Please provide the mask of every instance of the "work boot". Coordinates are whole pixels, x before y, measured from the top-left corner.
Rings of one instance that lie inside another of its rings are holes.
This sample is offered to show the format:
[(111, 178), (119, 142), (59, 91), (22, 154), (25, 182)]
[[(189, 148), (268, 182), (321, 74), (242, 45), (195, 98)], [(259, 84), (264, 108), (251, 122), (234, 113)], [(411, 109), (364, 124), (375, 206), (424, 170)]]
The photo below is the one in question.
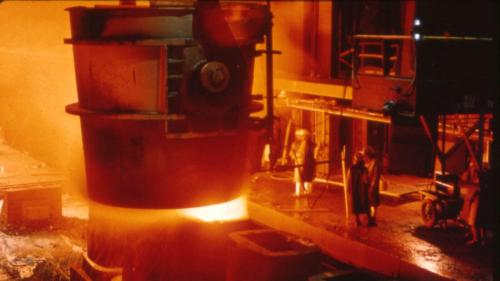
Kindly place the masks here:
[(295, 186), (295, 190), (294, 197), (300, 197), (302, 195), (303, 191), (302, 192), (303, 187), (301, 183), (300, 182), (296, 182)]
[(308, 195), (312, 193), (312, 183), (308, 182), (304, 183), (304, 192), (307, 196)]

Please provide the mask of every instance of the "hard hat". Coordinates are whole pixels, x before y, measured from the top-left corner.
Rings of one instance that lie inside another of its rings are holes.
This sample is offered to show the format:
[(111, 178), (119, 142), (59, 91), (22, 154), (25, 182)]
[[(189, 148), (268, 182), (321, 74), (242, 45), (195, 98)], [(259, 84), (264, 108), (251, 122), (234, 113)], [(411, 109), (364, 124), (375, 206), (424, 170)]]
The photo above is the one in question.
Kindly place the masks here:
[(295, 136), (308, 136), (309, 134), (308, 130), (304, 129), (300, 128), (302, 129), (297, 129), (295, 132)]

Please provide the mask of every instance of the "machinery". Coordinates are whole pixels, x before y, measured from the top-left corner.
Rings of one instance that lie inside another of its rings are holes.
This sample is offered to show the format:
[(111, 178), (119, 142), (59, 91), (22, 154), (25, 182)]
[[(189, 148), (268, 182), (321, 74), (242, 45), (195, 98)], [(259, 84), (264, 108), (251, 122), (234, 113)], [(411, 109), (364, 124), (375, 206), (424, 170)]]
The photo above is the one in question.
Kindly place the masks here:
[[(495, 17), (489, 2), (473, 6), (463, 3), (450, 9), (446, 3), (416, 1), (406, 9), (415, 15), (403, 25), (411, 35), (401, 35), (393, 33), (377, 34), (366, 27), (366, 34), (354, 34), (353, 85), (354, 92), (352, 106), (371, 111), (380, 112), (391, 117), (391, 127), (389, 135), (389, 172), (412, 174), (435, 179), (431, 189), (422, 191), (424, 198), (421, 209), (423, 225), (430, 227), (450, 219), (457, 219), (463, 204), (460, 192), (459, 176), (470, 164), (478, 174), (485, 174), (488, 170), (483, 165), (483, 158), (489, 158), (487, 145), (492, 138), (491, 127), (489, 123), (492, 119), (498, 92), (498, 62), (491, 56), (495, 54), (497, 42), (495, 27), (488, 23)], [(487, 184), (482, 179), (479, 184), (480, 190)]]
[[(463, 185), (459, 178), (469, 166), (480, 176), (475, 188), (484, 192), (490, 184), (485, 175), (490, 172), (484, 160), (489, 157), (488, 147), (492, 134), (489, 124), (492, 119), (498, 96), (498, 83), (496, 82), (498, 74), (498, 64), (490, 55), (495, 54), (497, 37), (494, 27), (486, 23), (495, 16), (487, 3), (470, 8), (470, 5), (459, 5), (451, 13), (446, 5), (423, 2), (417, 5), (416, 15), (413, 24), (413, 32), (412, 36), (415, 41), (415, 68), (416, 112), (431, 144), (440, 169), (436, 169), (434, 177), (434, 190), (425, 192), (421, 210), (423, 224), (428, 227), (443, 223), (448, 219), (457, 220), (465, 202), (460, 191)], [(449, 133), (451, 127), (459, 133), (454, 140)], [(462, 20), (465, 15), (479, 20)], [(481, 204), (489, 205), (485, 199)]]
[(439, 175), (432, 185), (431, 185), (429, 190), (420, 191), (423, 197), (421, 208), (421, 216), (423, 225), (430, 228), (436, 225), (446, 225), (446, 220), (451, 219), (457, 219), (464, 203), (460, 195), (460, 188), (458, 178), (457, 176)]
[[(218, 252), (222, 246), (219, 238), (227, 235), (226, 231), (238, 229), (238, 224), (222, 226), (190, 221), (178, 217), (178, 210), (223, 203), (240, 197), (249, 171), (249, 156), (254, 146), (250, 147), (263, 133), (263, 120), (250, 118), (250, 114), (263, 108), (251, 96), (254, 58), (263, 53), (271, 55), (270, 49), (263, 51), (256, 50), (256, 44), (263, 42), (271, 27), (271, 16), (268, 6), (259, 4), (210, 1), (186, 2), (152, 1), (150, 8), (132, 5), (84, 7), (69, 8), (72, 37), (65, 42), (73, 45), (78, 96), (78, 103), (67, 105), (66, 112), (80, 116), (84, 149), (88, 194), (91, 201), (88, 249), (82, 268), (76, 268), (72, 274), (74, 280), (83, 280), (87, 275), (94, 280), (105, 280), (122, 275), (123, 280), (202, 280), (219, 279), (221, 272), (210, 268), (211, 264), (224, 264), (224, 257)], [(161, 255), (163, 261), (158, 264), (156, 254)], [(161, 217), (151, 220), (152, 216), (159, 213)]]
[(253, 71), (253, 59), (256, 55), (255, 44), (262, 41), (268, 24), (269, 14), (264, 6), (245, 4), (220, 4), (216, 2), (202, 2), (195, 6), (179, 6), (155, 8), (123, 7), (69, 8), (73, 37), (66, 42), (73, 44), (79, 103), (67, 106), (67, 112), (81, 116), (89, 194), (90, 198), (98, 202), (117, 206), (141, 208), (176, 208), (200, 206), (227, 201), (239, 196), (245, 172), (247, 146), (252, 122), (249, 116), (252, 111), (251, 90)]

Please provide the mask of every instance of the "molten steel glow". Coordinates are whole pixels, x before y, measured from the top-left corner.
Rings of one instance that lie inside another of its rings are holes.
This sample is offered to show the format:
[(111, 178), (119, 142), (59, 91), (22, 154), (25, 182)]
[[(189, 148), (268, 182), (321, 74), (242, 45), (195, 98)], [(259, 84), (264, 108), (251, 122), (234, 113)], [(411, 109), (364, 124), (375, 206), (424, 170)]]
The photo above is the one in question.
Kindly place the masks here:
[(198, 219), (206, 222), (223, 221), (231, 221), (245, 219), (248, 217), (246, 201), (246, 198), (243, 196), (233, 200), (223, 203), (212, 205), (194, 208), (185, 209), (181, 210), (181, 213), (188, 217)]
[(184, 219), (193, 220), (200, 220), (206, 222), (219, 222), (241, 220), (248, 218), (246, 199), (245, 195), (238, 198), (224, 203), (200, 207), (180, 209), (145, 209), (125, 208), (105, 205), (93, 202), (91, 208), (92, 216), (97, 218), (120, 223), (135, 225), (145, 225), (154, 224), (177, 221)]

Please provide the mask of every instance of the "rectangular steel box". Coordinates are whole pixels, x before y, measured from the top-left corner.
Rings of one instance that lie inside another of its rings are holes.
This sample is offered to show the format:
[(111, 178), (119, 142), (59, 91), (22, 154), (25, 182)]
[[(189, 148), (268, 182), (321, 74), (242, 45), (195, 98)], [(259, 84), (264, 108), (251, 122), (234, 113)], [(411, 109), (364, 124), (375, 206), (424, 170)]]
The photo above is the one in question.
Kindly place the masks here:
[(2, 225), (8, 228), (14, 228), (33, 227), (48, 226), (61, 218), (62, 214), (61, 189), (60, 185), (49, 185), (47, 186), (40, 185), (36, 186), (20, 187), (6, 189), (3, 193), (4, 202), (2, 207), (1, 218)]
[(251, 230), (249, 231), (234, 232), (229, 235), (232, 245), (230, 249), (228, 260), (228, 266), (226, 278), (227, 281), (306, 281), (309, 276), (318, 272), (321, 266), (321, 261), (322, 257), (320, 251), (316, 248), (302, 243), (274, 230)]

